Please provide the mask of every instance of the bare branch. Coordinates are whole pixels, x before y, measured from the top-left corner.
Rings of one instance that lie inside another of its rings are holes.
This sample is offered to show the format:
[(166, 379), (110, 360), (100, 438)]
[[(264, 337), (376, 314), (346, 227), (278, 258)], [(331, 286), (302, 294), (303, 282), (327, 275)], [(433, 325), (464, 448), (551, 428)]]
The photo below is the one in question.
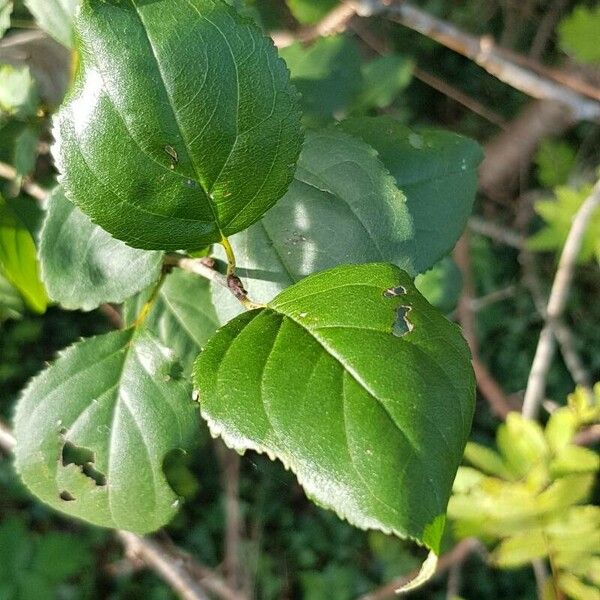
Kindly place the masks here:
[(224, 493), (223, 495), (225, 518), (226, 523), (224, 544), (225, 550), (225, 556), (224, 563), (227, 581), (230, 587), (238, 589), (242, 583), (243, 577), (240, 555), (242, 521), (240, 512), (239, 497), (239, 482), (241, 461), (238, 453), (226, 447), (222, 440), (216, 439), (214, 446), (221, 469), (221, 479)]
[(546, 324), (541, 332), (532, 367), (529, 377), (523, 405), (523, 415), (528, 418), (535, 419), (538, 413), (540, 405), (544, 398), (547, 376), (555, 350), (555, 337), (553, 333), (553, 323), (560, 319), (566, 305), (578, 257), (589, 221), (594, 213), (600, 206), (600, 180), (594, 187), (591, 194), (584, 202), (573, 220), (559, 263), (552, 287), (546, 311)]
[(382, 15), (420, 33), (469, 58), (492, 75), (514, 88), (534, 98), (558, 101), (577, 120), (600, 120), (600, 102), (579, 91), (574, 90), (567, 80), (559, 82), (554, 78), (540, 74), (524, 64), (527, 59), (516, 61), (510, 53), (504, 51), (494, 43), (493, 39), (487, 36), (477, 37), (464, 32), (450, 23), (437, 18), (405, 2), (395, 2), (391, 0), (353, 0), (353, 4), (361, 16)]
[(460, 300), (457, 312), (459, 321), (463, 329), (463, 333), (472, 353), (472, 362), (478, 388), (488, 404), (492, 413), (501, 419), (505, 419), (508, 414), (513, 409), (507, 396), (501, 387), (496, 381), (479, 357), (479, 348), (476, 331), (475, 317), (472, 307), (474, 296), (474, 286), (468, 240), (467, 234), (464, 234), (457, 244), (454, 253), (454, 258), (462, 274), (464, 283), (463, 288), (463, 293)]
[(523, 249), (525, 241), (523, 237), (518, 233), (503, 226), (473, 215), (469, 220), (468, 225), (471, 230), (476, 233), (508, 246), (518, 249)]
[(174, 560), (170, 555), (166, 554), (159, 544), (150, 538), (142, 538), (130, 532), (119, 531), (116, 535), (124, 545), (127, 555), (142, 560), (156, 572), (184, 600), (209, 600), (208, 596), (202, 587), (190, 575), (184, 567), (183, 561)]
[[(21, 184), (22, 189), (29, 195), (40, 202), (45, 202), (48, 196), (48, 192), (43, 188), (33, 181), (26, 179), (24, 179)], [(0, 161), (0, 177), (10, 181), (16, 181), (18, 177), (17, 171), (11, 166)]]
[(280, 48), (284, 48), (297, 41), (305, 43), (309, 43), (320, 37), (336, 34), (344, 30), (356, 14), (356, 7), (350, 3), (342, 3), (336, 7), (318, 23), (311, 27), (304, 28), (296, 32), (281, 31), (270, 33), (276, 46)]

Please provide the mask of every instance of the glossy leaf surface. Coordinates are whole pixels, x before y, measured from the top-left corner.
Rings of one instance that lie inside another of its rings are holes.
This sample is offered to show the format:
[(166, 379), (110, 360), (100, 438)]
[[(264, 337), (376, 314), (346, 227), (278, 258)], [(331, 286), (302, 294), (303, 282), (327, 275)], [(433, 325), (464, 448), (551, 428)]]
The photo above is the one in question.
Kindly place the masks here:
[(48, 302), (46, 291), (40, 279), (35, 245), (32, 235), (23, 223), (2, 197), (0, 197), (0, 273), (20, 292), (29, 308), (36, 312), (41, 313), (45, 312)]
[(213, 433), (222, 436), (227, 444), (240, 451), (251, 449), (267, 453), (292, 469), (311, 498), (362, 528), (377, 529), (418, 540), (437, 553), (444, 524), (446, 506), (452, 484), (470, 428), (474, 403), (474, 384), (467, 346), (457, 329), (423, 299), (407, 274), (390, 264), (349, 265), (308, 277), (279, 295), (268, 307), (245, 313), (221, 329), (201, 353), (195, 367), (195, 385), (200, 393), (201, 410)]
[(167, 523), (177, 511), (178, 499), (163, 475), (163, 462), (170, 451), (193, 448), (198, 422), (188, 385), (174, 376), (178, 369), (171, 353), (147, 332), (128, 329), (92, 338), (70, 347), (48, 368), (31, 381), (18, 405), (15, 419), (16, 467), (27, 487), (43, 501), (58, 510), (101, 526), (126, 529), (137, 533), (152, 531)]
[(342, 124), (343, 129), (369, 144), (378, 152), (380, 159), (393, 176), (399, 188), (406, 195), (408, 210), (413, 221), (414, 233), (411, 260), (416, 272), (424, 272), (452, 249), (463, 231), (471, 212), (477, 188), (477, 169), (483, 156), (480, 146), (471, 139), (447, 131), (428, 129), (413, 131), (392, 118), (387, 116), (350, 119)]
[(120, 303), (157, 280), (161, 272), (162, 253), (135, 249), (114, 238), (100, 227), (92, 223), (89, 218), (65, 197), (59, 186), (52, 193), (41, 237), (40, 254), (42, 277), (51, 298), (68, 309), (92, 310), (104, 302)]
[[(267, 302), (286, 287), (315, 272), (328, 269), (340, 264), (384, 261), (393, 263), (413, 275), (429, 268), (453, 247), (466, 223), (474, 199), (476, 182), (475, 169), (481, 155), (477, 144), (454, 134), (434, 131), (421, 138), (424, 148), (414, 148), (411, 143), (412, 132), (392, 120), (378, 118), (349, 120), (361, 133), (369, 124), (375, 132), (374, 141), (381, 141), (387, 126), (391, 130), (389, 145), (381, 148), (387, 153), (378, 155), (376, 150), (363, 141), (336, 128), (307, 135), (294, 181), (285, 197), (256, 224), (231, 239), (238, 260), (239, 272), (253, 301)], [(242, 311), (228, 292), (214, 286), (214, 304), (223, 323)], [(389, 163), (394, 178), (386, 168)]]
[(253, 22), (239, 16), (233, 8), (221, 0), (85, 0), (75, 23), (79, 39), (80, 60), (73, 87), (55, 122), (55, 156), (67, 196), (107, 232), (137, 248), (169, 250), (196, 248), (246, 228), (261, 217), (285, 192), (291, 180), (302, 141), (297, 94), (290, 85), (288, 71), (273, 46)]

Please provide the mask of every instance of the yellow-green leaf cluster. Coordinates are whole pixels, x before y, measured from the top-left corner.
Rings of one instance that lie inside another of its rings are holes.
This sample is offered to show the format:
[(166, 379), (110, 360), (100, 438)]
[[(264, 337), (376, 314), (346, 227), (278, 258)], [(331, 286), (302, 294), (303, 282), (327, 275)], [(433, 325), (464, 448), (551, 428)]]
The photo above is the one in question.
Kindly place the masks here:
[[(592, 186), (585, 185), (577, 189), (565, 186), (555, 188), (555, 199), (544, 200), (538, 201), (535, 205), (535, 209), (545, 223), (544, 227), (527, 241), (529, 248), (536, 251), (560, 251), (565, 243), (574, 217), (585, 200), (590, 195)], [(586, 231), (578, 258), (580, 263), (584, 263), (594, 258), (600, 262), (600, 210), (596, 210), (592, 217)]]
[(575, 444), (574, 439), (581, 427), (600, 421), (600, 384), (596, 384), (593, 394), (580, 387), (569, 397), (568, 405), (555, 411), (544, 429), (537, 422), (526, 419), (518, 413), (511, 413), (497, 432), (497, 450), (473, 443), (467, 445), (464, 456), (471, 466), (459, 468), (449, 506), (449, 513), (457, 537), (476, 536), (493, 547), (492, 562), (500, 568), (512, 568), (525, 565), (536, 559), (549, 558), (555, 576), (555, 584), (568, 596), (577, 600), (600, 598), (600, 507), (583, 504), (589, 500), (591, 490), (600, 467), (600, 457), (592, 450)]

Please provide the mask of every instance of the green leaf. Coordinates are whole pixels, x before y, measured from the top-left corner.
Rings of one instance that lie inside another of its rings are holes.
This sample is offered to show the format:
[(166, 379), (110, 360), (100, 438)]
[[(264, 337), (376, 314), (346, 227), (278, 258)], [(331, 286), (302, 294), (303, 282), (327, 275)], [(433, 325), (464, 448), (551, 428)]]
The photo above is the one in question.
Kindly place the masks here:
[(548, 552), (548, 546), (544, 532), (541, 528), (539, 529), (529, 529), (523, 533), (512, 536), (501, 542), (493, 554), (493, 561), (495, 565), (501, 568), (512, 568), (525, 565), (536, 559), (545, 557)]
[[(585, 200), (591, 192), (592, 186), (585, 185), (578, 189), (562, 186), (557, 187), (554, 191), (556, 199), (542, 200), (535, 203), (535, 209), (545, 222), (545, 226), (528, 240), (528, 246), (531, 250), (540, 251), (546, 251), (550, 250), (561, 251), (566, 241), (574, 217)], [(600, 259), (600, 210), (596, 210), (590, 220), (586, 229), (578, 259), (581, 264), (587, 262), (596, 256)]]
[(362, 139), (377, 151), (382, 162), (394, 177), (398, 186), (407, 198), (407, 206), (414, 225), (412, 257), (413, 268), (417, 273), (425, 271), (451, 251), (464, 229), (471, 212), (477, 186), (477, 169), (483, 155), (480, 146), (471, 139), (447, 131), (428, 129), (412, 131), (394, 119), (387, 117), (353, 118), (341, 124), (344, 130)]
[(297, 94), (290, 85), (288, 71), (269, 40), (254, 23), (241, 17), (223, 0), (85, 0), (76, 20), (81, 58), (71, 93), (55, 120), (55, 155), (66, 195), (98, 224), (133, 247), (167, 250), (197, 248), (244, 229), (261, 217), (285, 192), (291, 180), (302, 141)]
[(253, 449), (280, 460), (295, 473), (310, 497), (361, 528), (380, 530), (414, 538), (438, 554), (449, 494), (470, 428), (474, 403), (474, 384), (468, 349), (458, 330), (422, 298), (407, 274), (390, 264), (347, 265), (306, 278), (281, 294), (267, 307), (242, 314), (219, 331), (198, 358), (193, 379), (200, 395), (201, 411), (211, 430), (237, 451)]
[(415, 285), (420, 292), (430, 303), (443, 312), (447, 314), (452, 312), (457, 306), (463, 287), (463, 280), (461, 271), (451, 257), (446, 256), (429, 270), (418, 275), (415, 279)]
[[(398, 160), (404, 160), (404, 166), (394, 165), (403, 178), (409, 199), (405, 197), (379, 159), (375, 150), (359, 139), (349, 136), (336, 127), (307, 135), (294, 181), (285, 197), (257, 224), (231, 239), (237, 258), (240, 275), (253, 301), (266, 302), (288, 286), (313, 273), (346, 263), (391, 262), (413, 275), (432, 266), (440, 256), (451, 249), (465, 224), (472, 205), (476, 185), (475, 170), (462, 172), (460, 165), (463, 160), (468, 164), (469, 151), (473, 157), (473, 170), (479, 159), (478, 145), (459, 136), (443, 132), (430, 132), (431, 138), (444, 140), (427, 151), (397, 145)], [(214, 305), (223, 323), (242, 311), (239, 304), (226, 290), (213, 286)], [(375, 131), (389, 122), (393, 133), (398, 126), (409, 136), (408, 130), (388, 119), (362, 119), (349, 121), (358, 124), (372, 123)], [(457, 186), (448, 201), (440, 200), (439, 185)], [(441, 175), (457, 167), (463, 175)], [(457, 147), (454, 159), (448, 152)], [(397, 156), (388, 147), (391, 157)], [(436, 159), (436, 151), (443, 154)]]
[(389, 54), (377, 58), (363, 66), (362, 70), (364, 83), (361, 91), (352, 108), (354, 112), (365, 112), (372, 109), (381, 109), (389, 106), (400, 92), (407, 87), (412, 78), (413, 65), (412, 61), (398, 54)]
[(37, 24), (65, 47), (70, 48), (73, 46), (73, 18), (76, 7), (80, 4), (80, 0), (25, 0), (25, 4), (36, 20)]
[(186, 450), (193, 446), (198, 424), (196, 412), (188, 385), (172, 376), (176, 370), (172, 353), (146, 331), (129, 329), (91, 338), (74, 345), (62, 353), (54, 364), (31, 381), (18, 404), (15, 417), (16, 467), (27, 487), (42, 500), (57, 510), (101, 526), (126, 529), (140, 534), (152, 531), (167, 523), (177, 511), (178, 498), (168, 485), (163, 472), (163, 461), (170, 451), (180, 448)]
[(489, 474), (505, 479), (512, 480), (513, 478), (511, 473), (507, 468), (504, 462), (499, 454), (490, 448), (475, 443), (469, 442), (466, 447), (464, 456), (467, 461), (479, 469)]
[(545, 140), (541, 144), (535, 155), (535, 160), (538, 170), (538, 177), (540, 181), (545, 187), (552, 188), (566, 183), (570, 174), (574, 167), (576, 162), (576, 152), (569, 143), (562, 141)]
[[(382, 261), (395, 263), (406, 271), (413, 272), (411, 258), (413, 229), (405, 198), (379, 160), (375, 151), (365, 143), (336, 129), (307, 134), (294, 182), (285, 197), (257, 224), (230, 239), (238, 262), (238, 271), (253, 301), (266, 302), (288, 286), (315, 272), (325, 270), (344, 263), (360, 263)], [(241, 305), (226, 289), (213, 285), (214, 304), (222, 323), (243, 311)]]
[(10, 27), (11, 22), (10, 20), (13, 9), (13, 0), (0, 0), (0, 39)]
[(578, 60), (587, 63), (596, 63), (600, 62), (600, 44), (598, 44), (598, 33), (600, 30), (600, 6), (590, 7), (582, 5), (578, 5), (569, 16), (565, 17), (559, 25), (558, 30), (560, 46), (569, 54)]
[(524, 477), (534, 468), (548, 458), (550, 451), (543, 430), (537, 422), (524, 418), (518, 413), (512, 412), (507, 417), (505, 422), (497, 430), (497, 445), (508, 469), (519, 478)]
[(286, 3), (293, 15), (300, 23), (308, 25), (316, 23), (324, 17), (337, 5), (339, 0), (286, 0)]
[(39, 313), (44, 313), (47, 307), (48, 301), (45, 289), (39, 277), (35, 243), (29, 231), (1, 196), (0, 199), (0, 272), (21, 294), (30, 309)]
[[(194, 360), (202, 348), (218, 328), (218, 320), (211, 301), (210, 286), (208, 281), (196, 275), (175, 269), (166, 279), (162, 286), (144, 325), (166, 346), (173, 350), (181, 362), (185, 375), (190, 374)], [(132, 324), (148, 297), (148, 291), (127, 302), (124, 308), (124, 317), (126, 324)]]
[(316, 126), (330, 120), (344, 118), (361, 89), (362, 83), (361, 60), (358, 46), (352, 39), (342, 35), (319, 39), (308, 47), (298, 41), (279, 52), (291, 71), (292, 81), (301, 94), (304, 121), (309, 125)]
[(115, 239), (100, 227), (96, 225), (65, 197), (61, 187), (57, 187), (50, 196), (48, 210), (41, 236), (40, 255), (42, 277), (51, 298), (67, 309), (91, 310), (106, 302), (120, 303), (156, 281), (161, 273), (162, 253), (134, 249)]
[(11, 65), (0, 65), (0, 118), (3, 114), (13, 117), (24, 119), (35, 115), (39, 101), (36, 85), (32, 77), (28, 67), (14, 67)]

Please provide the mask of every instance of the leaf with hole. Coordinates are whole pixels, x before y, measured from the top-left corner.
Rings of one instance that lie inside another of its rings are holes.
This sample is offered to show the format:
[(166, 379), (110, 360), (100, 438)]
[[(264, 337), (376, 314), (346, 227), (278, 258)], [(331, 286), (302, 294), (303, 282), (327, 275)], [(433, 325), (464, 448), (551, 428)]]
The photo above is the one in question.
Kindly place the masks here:
[(18, 404), (15, 417), (16, 467), (27, 487), (43, 501), (56, 509), (100, 526), (124, 529), (142, 534), (155, 530), (168, 522), (176, 512), (179, 500), (168, 484), (163, 471), (163, 463), (171, 452), (179, 449), (188, 450), (194, 446), (198, 423), (197, 410), (192, 401), (190, 388), (179, 376), (180, 368), (173, 358), (173, 353), (142, 328), (114, 332), (82, 341), (64, 351), (52, 365), (31, 381)]
[(291, 181), (302, 142), (297, 94), (290, 84), (288, 71), (268, 38), (252, 22), (239, 16), (236, 11), (222, 0), (126, 0), (85, 0), (75, 22), (78, 34), (80, 59), (71, 92), (55, 120), (55, 156), (67, 197), (111, 234), (137, 248), (168, 250), (197, 248), (244, 229), (261, 217), (283, 195)]
[(285, 290), (264, 308), (244, 313), (220, 330), (200, 355), (195, 366), (194, 383), (199, 392), (202, 413), (212, 431), (237, 451), (252, 449), (278, 459), (295, 472), (306, 493), (319, 504), (333, 510), (356, 526), (412, 537), (437, 554), (444, 525), (446, 506), (470, 428), (474, 405), (474, 381), (468, 349), (457, 328), (424, 300), (407, 274), (391, 264), (347, 265), (314, 275)]
[(160, 275), (163, 253), (135, 249), (114, 238), (99, 226), (93, 224), (90, 219), (65, 197), (62, 188), (58, 186), (50, 196), (48, 210), (41, 235), (40, 254), (42, 277), (51, 298), (67, 309), (91, 310), (106, 302), (120, 303), (156, 281)]

